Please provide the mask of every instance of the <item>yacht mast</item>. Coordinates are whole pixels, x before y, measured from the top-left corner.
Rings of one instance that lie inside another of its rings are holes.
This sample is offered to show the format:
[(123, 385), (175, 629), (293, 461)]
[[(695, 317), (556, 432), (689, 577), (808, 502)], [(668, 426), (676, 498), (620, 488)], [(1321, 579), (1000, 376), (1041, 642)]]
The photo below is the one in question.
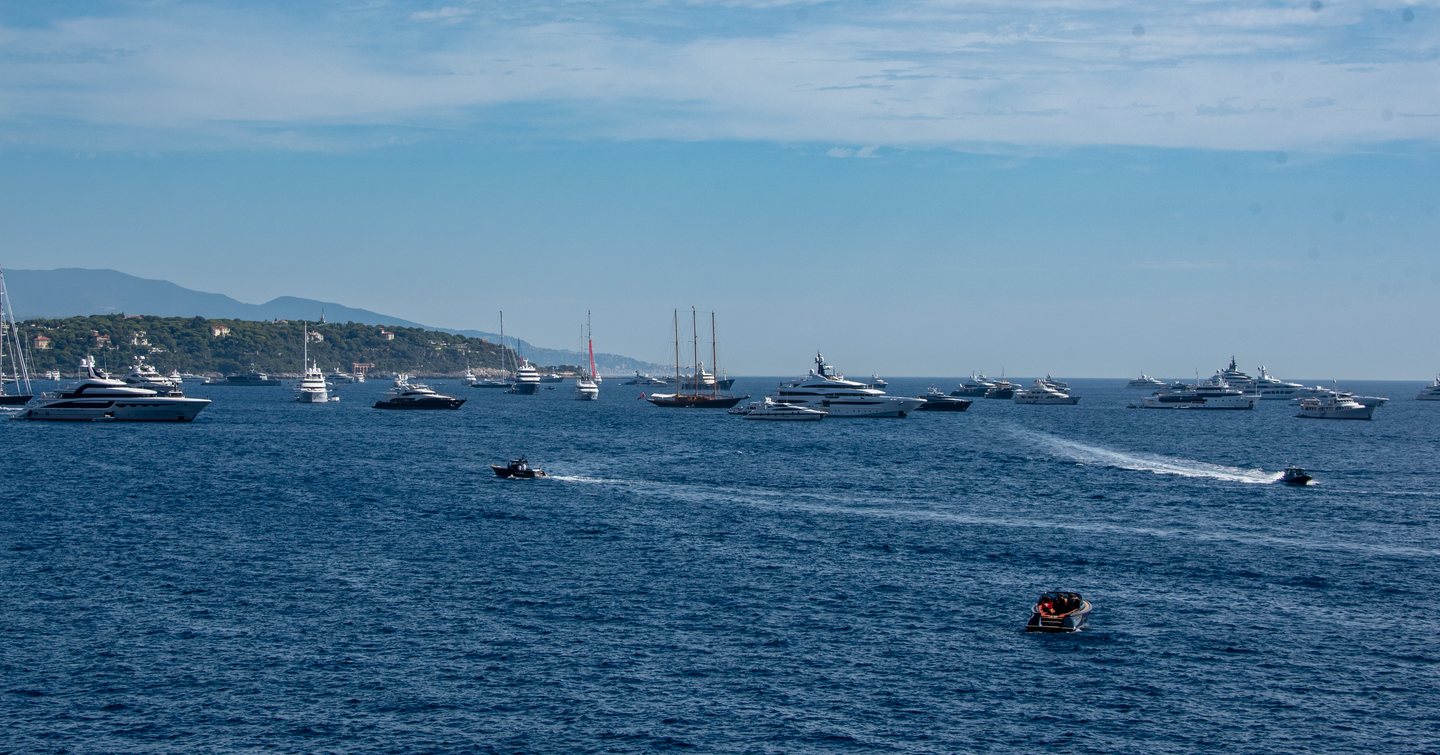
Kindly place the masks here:
[(500, 341), (502, 362), (501, 366), (502, 370), (502, 376), (508, 377), (509, 372), (508, 367), (508, 357), (506, 351), (503, 320), (503, 310), (499, 311), (500, 327)]
[[(8, 291), (5, 285), (3, 268), (0, 268), (0, 338), (5, 342), (0, 342), (0, 376), (4, 373), (3, 367), (5, 348), (7, 344), (11, 347), (11, 358), (17, 389), (22, 387), (25, 394), (33, 394), (27, 363)], [(0, 394), (3, 394), (3, 385), (0, 385)]]
[(590, 371), (589, 378), (591, 381), (595, 381), (597, 377), (593, 349), (593, 337), (591, 331), (591, 313), (587, 310), (586, 338), (589, 357), (589, 367)]
[(712, 309), (711, 317), (712, 333), (712, 370), (714, 373), (714, 380), (712, 383), (712, 396), (718, 396), (719, 386), (719, 375), (716, 338), (715, 313)]
[(694, 393), (698, 395), (700, 393), (701, 369), (699, 358), (698, 345), (698, 335), (697, 324), (696, 309), (692, 304), (692, 356), (694, 363), (693, 371), (694, 389)]
[(672, 320), (674, 327), (675, 341), (674, 339), (675, 349), (676, 389), (676, 396), (678, 397), (683, 386), (680, 370), (680, 353), (678, 323), (678, 309), (672, 311)]

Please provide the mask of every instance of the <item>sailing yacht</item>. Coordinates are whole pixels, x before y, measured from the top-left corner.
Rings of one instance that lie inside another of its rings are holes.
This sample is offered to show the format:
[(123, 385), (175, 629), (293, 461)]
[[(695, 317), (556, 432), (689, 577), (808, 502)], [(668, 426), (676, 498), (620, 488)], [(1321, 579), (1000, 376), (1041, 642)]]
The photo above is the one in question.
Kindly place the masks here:
[[(680, 353), (677, 309), (673, 316), (675, 335), (675, 383), (677, 387), (675, 393), (652, 393), (646, 400), (659, 407), (700, 408), (721, 408), (728, 409), (733, 407), (748, 396), (739, 397), (720, 394), (718, 383), (711, 382), (708, 393), (697, 389), (685, 392), (685, 382), (680, 373)], [(698, 332), (696, 328), (696, 313), (692, 306), (692, 353), (695, 358), (695, 375), (702, 374), (698, 353)], [(712, 363), (716, 361), (715, 319), (712, 311)]]
[(7, 395), (4, 380), (0, 380), (0, 406), (21, 406), (27, 404), (33, 397), (30, 375), (9, 295), (5, 287), (3, 269), (0, 269), (0, 375), (6, 375), (6, 360), (9, 359), (12, 365), (9, 369), (14, 373), (15, 393)]
[(904, 417), (924, 404), (925, 399), (908, 397), (891, 396), (862, 382), (848, 380), (824, 360), (823, 355), (817, 352), (814, 367), (807, 376), (779, 386), (775, 402), (827, 411), (831, 417)]
[(599, 394), (599, 389), (593, 351), (593, 340), (590, 329), (590, 314), (587, 310), (586, 341), (589, 358), (589, 371), (578, 378), (576, 382), (576, 399), (581, 400), (598, 400)]
[(302, 327), (303, 342), (302, 353), (303, 375), (297, 387), (295, 401), (302, 403), (326, 403), (330, 401), (328, 390), (324, 375), (316, 362), (310, 362), (308, 355), (308, 322)]

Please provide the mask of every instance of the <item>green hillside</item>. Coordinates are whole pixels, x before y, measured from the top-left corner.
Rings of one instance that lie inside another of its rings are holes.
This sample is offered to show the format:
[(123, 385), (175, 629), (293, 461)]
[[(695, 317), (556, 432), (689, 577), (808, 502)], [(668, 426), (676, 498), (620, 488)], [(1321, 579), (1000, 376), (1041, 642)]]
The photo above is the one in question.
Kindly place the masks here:
[[(298, 321), (257, 322), (244, 320), (114, 315), (99, 315), (57, 319), (31, 319), (19, 324), (34, 371), (57, 369), (72, 375), (83, 356), (93, 355), (103, 369), (123, 372), (137, 355), (143, 355), (161, 371), (232, 374), (254, 368), (274, 374), (297, 374), (302, 368), (302, 323)], [(327, 372), (337, 367), (349, 372), (353, 363), (369, 363), (376, 372), (405, 372), (422, 375), (461, 373), (467, 368), (498, 370), (502, 363), (502, 347), (494, 342), (423, 329), (346, 323), (311, 323), (310, 356)], [(512, 350), (503, 349), (510, 361), (516, 358)]]

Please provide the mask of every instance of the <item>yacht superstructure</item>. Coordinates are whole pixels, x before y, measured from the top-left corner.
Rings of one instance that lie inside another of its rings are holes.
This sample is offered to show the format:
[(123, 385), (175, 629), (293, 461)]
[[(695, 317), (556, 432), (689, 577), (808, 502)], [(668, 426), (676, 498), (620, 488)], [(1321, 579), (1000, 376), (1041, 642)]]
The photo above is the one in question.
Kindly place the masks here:
[(103, 420), (125, 421), (186, 422), (193, 420), (211, 401), (206, 399), (161, 395), (154, 390), (132, 386), (96, 370), (94, 357), (87, 357), (80, 363), (81, 381), (74, 387), (43, 396), (14, 417), (15, 419), (84, 421)]

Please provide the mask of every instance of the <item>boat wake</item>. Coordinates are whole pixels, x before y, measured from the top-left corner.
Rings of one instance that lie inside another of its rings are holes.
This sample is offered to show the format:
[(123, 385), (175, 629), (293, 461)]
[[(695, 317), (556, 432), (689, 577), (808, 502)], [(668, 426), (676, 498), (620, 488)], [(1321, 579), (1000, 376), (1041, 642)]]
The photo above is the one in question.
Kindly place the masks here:
[(1212, 479), (1245, 484), (1270, 484), (1280, 479), (1282, 472), (1270, 472), (1260, 469), (1247, 469), (1154, 454), (1120, 451), (1078, 442), (1039, 432), (1015, 429), (1013, 434), (1032, 441), (1053, 453), (1081, 464), (1099, 465), (1123, 469), (1184, 477)]

